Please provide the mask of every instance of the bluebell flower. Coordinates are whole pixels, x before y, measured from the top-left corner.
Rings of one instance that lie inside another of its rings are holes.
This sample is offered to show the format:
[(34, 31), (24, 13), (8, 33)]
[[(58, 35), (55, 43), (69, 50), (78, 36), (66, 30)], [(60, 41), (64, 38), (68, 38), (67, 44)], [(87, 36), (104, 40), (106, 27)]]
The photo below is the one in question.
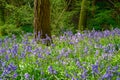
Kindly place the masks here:
[(81, 68), (81, 65), (79, 61), (76, 61), (76, 65), (80, 68)]
[(95, 73), (99, 73), (98, 68), (98, 64), (94, 64), (96, 65), (92, 65), (92, 72)]
[(27, 52), (31, 52), (32, 50), (32, 46), (26, 46), (26, 50)]
[(102, 76), (102, 79), (111, 79), (111, 78), (113, 75), (112, 70), (110, 70), (110, 67), (108, 67), (105, 74)]
[(73, 76), (71, 80), (75, 80)]
[(20, 57), (23, 58), (25, 57), (26, 53), (25, 52), (21, 52)]
[(4, 67), (4, 70), (2, 74), (2, 76), (4, 76), (10, 73), (11, 72), (11, 68), (10, 67), (6, 67), (5, 69)]
[(99, 50), (96, 50), (95, 56), (98, 56), (99, 52)]
[(14, 72), (17, 68), (17, 66), (16, 66), (11, 63), (8, 67), (10, 67)]
[(38, 56), (38, 58), (43, 58), (42, 54), (39, 53)]
[(14, 73), (13, 76), (13, 78), (17, 78), (18, 74), (16, 73)]
[(25, 79), (29, 79), (30, 75), (27, 73), (24, 74)]
[(18, 45), (16, 44), (12, 46), (14, 47), (11, 49), (12, 57), (16, 56), (18, 52)]
[(84, 79), (88, 78), (87, 77), (87, 70), (84, 69), (83, 73), (81, 74), (81, 78)]
[(85, 47), (84, 49), (84, 53), (88, 53), (88, 47)]
[(3, 41), (0, 39), (0, 48), (2, 45)]
[(6, 49), (4, 48), (3, 47), (0, 51), (0, 55), (2, 52), (2, 54), (6, 52)]
[(65, 75), (68, 79), (70, 76), (67, 72)]
[(11, 49), (7, 49), (9, 50), (5, 51), (9, 54), (11, 53)]
[(50, 67), (49, 65), (48, 70), (51, 74), (56, 74), (57, 73), (56, 69), (55, 71), (51, 65)]
[(72, 45), (75, 43), (71, 41), (68, 43)]
[(6, 54), (5, 58), (7, 62), (9, 60), (9, 56)]
[(5, 67), (6, 63), (7, 62), (2, 62), (1, 60), (2, 66), (3, 67)]
[(120, 68), (118, 66), (114, 66), (112, 69), (112, 72), (118, 72), (116, 71)]
[(52, 47), (55, 47), (55, 44), (51, 44)]
[(46, 50), (46, 54), (49, 55), (52, 53), (48, 51), (47, 52)]

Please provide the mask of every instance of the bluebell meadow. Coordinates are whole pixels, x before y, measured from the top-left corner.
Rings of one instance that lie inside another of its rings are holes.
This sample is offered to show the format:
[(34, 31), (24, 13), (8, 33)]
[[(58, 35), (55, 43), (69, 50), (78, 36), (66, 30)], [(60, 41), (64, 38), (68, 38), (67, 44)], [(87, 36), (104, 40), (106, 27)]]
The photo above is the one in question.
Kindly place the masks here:
[[(58, 37), (54, 36), (52, 37), (53, 41), (53, 42), (50, 46), (46, 46), (41, 43), (37, 43), (33, 38), (33, 34), (29, 34), (29, 33), (22, 36), (22, 41), (18, 42), (15, 35), (11, 37), (7, 37), (4, 39), (0, 39), (0, 80), (120, 80), (120, 33), (120, 29), (115, 28), (117, 29), (112, 30), (98, 31), (93, 30), (91, 31), (87, 31), (87, 30), (82, 33), (80, 32), (76, 32), (78, 33), (74, 34), (70, 31), (66, 32)], [(47, 39), (51, 39), (48, 36)], [(45, 42), (43, 41), (41, 40), (41, 42)], [(40, 36), (39, 39), (37, 40), (40, 40)]]

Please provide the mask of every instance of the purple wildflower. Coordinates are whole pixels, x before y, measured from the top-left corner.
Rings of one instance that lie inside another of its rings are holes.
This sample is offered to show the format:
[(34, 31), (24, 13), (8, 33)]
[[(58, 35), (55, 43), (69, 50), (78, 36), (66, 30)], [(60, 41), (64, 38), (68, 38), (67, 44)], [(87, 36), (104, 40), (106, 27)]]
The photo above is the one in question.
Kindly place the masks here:
[(26, 50), (27, 52), (31, 52), (32, 50), (32, 46), (26, 46)]
[(87, 75), (87, 70), (85, 68), (82, 74), (81, 73), (81, 78), (84, 79), (86, 79)]
[(39, 53), (38, 56), (38, 58), (43, 58), (42, 54)]
[(49, 55), (52, 53), (50, 51), (46, 51), (46, 54)]
[(95, 73), (99, 73), (98, 68), (98, 64), (94, 64), (96, 65), (92, 65), (92, 72)]
[(99, 50), (96, 50), (95, 56), (98, 56), (99, 52)]
[(27, 73), (24, 74), (25, 79), (29, 79), (30, 75)]
[(55, 69), (54, 71), (52, 66), (50, 66), (49, 65), (48, 70), (51, 74), (56, 74), (57, 73)]
[(81, 68), (81, 65), (79, 61), (76, 61), (76, 65), (80, 68)]
[(11, 53), (11, 49), (7, 49), (9, 50), (5, 51), (9, 54)]
[(13, 76), (13, 78), (17, 78), (18, 74), (16, 73), (14, 73)]
[(71, 41), (68, 43), (72, 45), (75, 43)]
[(84, 53), (88, 53), (88, 47), (85, 47), (84, 49)]
[(21, 52), (21, 56), (20, 54), (21, 58), (24, 58), (26, 54), (24, 53), (26, 52)]
[(3, 72), (2, 75), (3, 76), (4, 76), (10, 73), (11, 72), (11, 68), (10, 67), (6, 67)]
[(67, 72), (65, 75), (68, 79), (70, 76)]
[(55, 47), (55, 44), (51, 44), (52, 47)]
[(13, 47), (11, 51), (12, 53), (12, 57), (16, 56), (18, 52), (18, 45), (16, 44), (14, 45), (13, 46)]
[(73, 76), (71, 80), (75, 80)]
[(6, 54), (5, 58), (7, 62), (9, 60), (9, 56)]
[(7, 62), (2, 62), (1, 60), (2, 66), (3, 67), (5, 67), (6, 63)]
[(102, 79), (111, 79), (111, 78), (113, 75), (112, 70), (111, 72), (110, 67), (108, 67), (106, 72), (102, 77)]
[(17, 68), (17, 67), (11, 63), (8, 67), (10, 67), (14, 72)]

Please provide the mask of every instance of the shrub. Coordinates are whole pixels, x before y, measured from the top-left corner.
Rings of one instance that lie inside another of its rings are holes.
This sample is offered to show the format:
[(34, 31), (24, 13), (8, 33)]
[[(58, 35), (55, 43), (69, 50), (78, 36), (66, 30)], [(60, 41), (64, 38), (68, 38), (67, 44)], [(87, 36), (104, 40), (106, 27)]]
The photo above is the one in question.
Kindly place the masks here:
[(15, 25), (9, 24), (5, 24), (4, 26), (0, 26), (0, 36), (11, 36), (12, 34), (19, 35), (21, 33), (21, 29), (16, 27)]

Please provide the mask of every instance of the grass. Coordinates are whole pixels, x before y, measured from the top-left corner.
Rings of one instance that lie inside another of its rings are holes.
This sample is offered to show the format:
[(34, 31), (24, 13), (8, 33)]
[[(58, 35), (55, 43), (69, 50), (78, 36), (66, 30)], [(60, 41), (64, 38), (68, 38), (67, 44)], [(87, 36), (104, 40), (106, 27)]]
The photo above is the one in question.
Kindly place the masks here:
[(120, 62), (119, 64), (120, 58), (120, 31), (119, 29), (115, 29), (110, 31), (107, 30), (102, 32), (96, 31), (87, 31), (84, 33), (79, 33), (73, 34), (70, 32), (66, 32), (62, 35), (58, 37), (54, 36), (53, 37), (53, 41), (54, 43), (50, 45), (52, 46), (47, 46), (40, 44), (36, 44), (36, 42), (29, 37), (33, 37), (32, 36), (26, 35), (21, 42), (18, 43), (16, 39), (14, 37), (10, 38), (5, 38), (4, 40), (0, 41), (0, 69), (0, 78), (3, 80), (14, 80), (12, 79), (19, 80), (87, 80), (99, 80), (97, 79), (103, 80), (101, 79), (106, 80), (110, 79), (111, 80), (115, 80), (119, 79), (120, 75)]

